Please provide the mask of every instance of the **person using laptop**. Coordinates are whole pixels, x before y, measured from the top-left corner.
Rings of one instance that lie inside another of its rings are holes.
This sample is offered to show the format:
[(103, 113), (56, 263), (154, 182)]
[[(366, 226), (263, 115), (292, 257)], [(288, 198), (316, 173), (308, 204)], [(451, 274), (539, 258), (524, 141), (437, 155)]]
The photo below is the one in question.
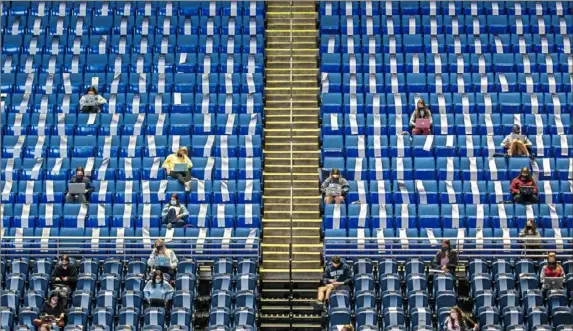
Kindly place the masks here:
[(523, 246), (525, 254), (539, 255), (541, 252), (539, 251), (540, 247), (541, 237), (540, 232), (536, 228), (536, 223), (534, 219), (528, 219), (526, 223), (525, 228), (520, 231), (519, 236), (519, 242), (521, 242)]
[(424, 99), (419, 99), (417, 103), (416, 108), (412, 114), (410, 120), (409, 124), (413, 135), (428, 135), (431, 133), (432, 119), (432, 115), (430, 111), (426, 105)]
[(348, 192), (350, 188), (347, 180), (341, 177), (340, 170), (337, 168), (333, 168), (331, 171), (330, 176), (325, 180), (321, 186), (321, 190), (325, 195), (324, 200), (325, 204), (341, 204), (345, 201), (345, 196)]
[(547, 279), (552, 278), (562, 278), (561, 284), (563, 282), (565, 275), (564, 269), (558, 264), (555, 252), (550, 252), (547, 257), (547, 264), (542, 267), (540, 274), (540, 281), (543, 288)]
[(174, 279), (175, 274), (178, 263), (178, 259), (176, 255), (172, 250), (167, 248), (163, 240), (161, 239), (157, 239), (154, 244), (154, 248), (147, 262), (148, 266), (155, 270), (159, 270), (169, 275), (170, 279)]
[(450, 274), (455, 275), (455, 271), (458, 265), (458, 256), (457, 251), (452, 249), (450, 240), (443, 240), (441, 244), (441, 248), (436, 254), (432, 263), (433, 268), (443, 270), (441, 271), (452, 273)]
[(33, 321), (33, 325), (38, 328), (43, 325), (47, 325), (54, 324), (61, 328), (65, 327), (65, 312), (66, 308), (63, 303), (63, 301), (58, 291), (52, 291), (47, 299), (43, 304), (40, 311), (40, 315), (35, 319)]
[(107, 100), (97, 93), (97, 89), (93, 86), (89, 86), (86, 93), (81, 97), (79, 101), (80, 105), (80, 111), (84, 113), (96, 113), (101, 112), (102, 105), (107, 103)]
[(530, 149), (532, 145), (531, 141), (527, 137), (521, 133), (521, 127), (517, 124), (515, 124), (512, 129), (512, 132), (502, 141), (502, 145), (506, 151), (507, 155), (511, 157), (516, 156), (523, 156), (530, 157)]
[(513, 179), (510, 185), (510, 192), (512, 195), (514, 203), (523, 204), (533, 204), (538, 203), (538, 189), (537, 184), (532, 177), (528, 168), (524, 166), (517, 177)]
[(176, 227), (182, 227), (186, 224), (186, 220), (189, 215), (189, 213), (185, 206), (179, 202), (178, 195), (175, 193), (171, 195), (169, 203), (164, 206), (162, 212), (162, 220), (163, 224), (167, 224)]
[(165, 307), (169, 302), (172, 298), (174, 290), (172, 286), (168, 282), (164, 280), (163, 273), (161, 270), (154, 270), (151, 280), (149, 280), (144, 288), (144, 295), (145, 303), (149, 306), (161, 307)]
[(190, 172), (193, 165), (192, 162), (188, 156), (188, 151), (186, 147), (180, 147), (177, 152), (169, 155), (164, 162), (162, 166), (166, 171), (167, 175), (179, 181), (185, 187), (185, 191), (189, 192), (191, 189), (191, 180), (192, 178)]
[[(89, 195), (95, 190), (89, 178), (85, 176), (85, 172), (83, 167), (76, 167), (76, 173), (69, 182), (68, 191), (65, 198), (66, 203), (89, 203)], [(77, 190), (79, 187), (79, 191)], [(82, 184), (84, 185), (77, 185)]]

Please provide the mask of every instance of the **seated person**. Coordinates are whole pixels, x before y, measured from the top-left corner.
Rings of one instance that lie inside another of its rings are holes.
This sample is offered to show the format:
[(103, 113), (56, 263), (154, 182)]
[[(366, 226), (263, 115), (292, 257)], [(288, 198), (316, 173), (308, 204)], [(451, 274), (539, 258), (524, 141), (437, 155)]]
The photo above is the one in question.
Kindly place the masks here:
[(60, 261), (57, 266), (53, 269), (51, 277), (51, 283), (54, 285), (63, 285), (68, 287), (72, 290), (74, 290), (76, 286), (78, 274), (77, 268), (72, 264), (70, 264), (70, 260), (68, 255), (64, 254), (60, 259)]
[(520, 231), (519, 236), (520, 240), (518, 241), (521, 242), (526, 254), (530, 254), (537, 255), (541, 254), (540, 249), (541, 237), (540, 233), (536, 228), (536, 224), (534, 219), (528, 219), (526, 222), (525, 228)]
[(327, 266), (324, 272), (322, 283), (324, 286), (319, 287), (317, 299), (316, 304), (321, 305), (328, 301), (332, 291), (341, 287), (350, 285), (352, 281), (352, 269), (337, 256), (333, 256), (331, 262)]
[(340, 170), (337, 168), (333, 168), (331, 171), (330, 176), (325, 180), (321, 186), (321, 190), (325, 195), (324, 200), (325, 204), (340, 204), (344, 202), (345, 196), (348, 192), (350, 187), (346, 179), (342, 178), (340, 174)]
[(341, 330), (342, 331), (354, 331), (354, 327), (350, 324), (347, 324), (343, 326)]
[(529, 157), (530, 153), (529, 151), (532, 145), (531, 141), (527, 137), (526, 135), (521, 134), (521, 127), (517, 124), (513, 126), (512, 133), (505, 137), (502, 144), (508, 156), (524, 156)]
[(179, 203), (178, 195), (175, 193), (171, 196), (169, 204), (165, 205), (162, 211), (162, 220), (163, 224), (167, 224), (176, 227), (182, 227), (186, 224), (186, 220), (189, 215), (188, 211), (184, 205)]
[(460, 308), (454, 305), (450, 310), (449, 316), (445, 320), (443, 324), (443, 331), (461, 331), (478, 330), (478, 324), (474, 323), (472, 320), (465, 316)]
[(441, 244), (441, 248), (436, 254), (432, 263), (433, 268), (439, 269), (445, 272), (448, 272), (454, 275), (458, 264), (458, 256), (457, 251), (453, 250), (451, 246), (450, 240), (443, 240)]
[(101, 111), (101, 106), (107, 103), (106, 99), (99, 95), (96, 88), (93, 86), (89, 86), (86, 93), (81, 97), (79, 101), (80, 105), (80, 111), (84, 113), (97, 113)]
[[(167, 175), (178, 180), (184, 186), (186, 191), (189, 192), (191, 189), (191, 181), (192, 179), (190, 171), (193, 165), (188, 155), (188, 151), (186, 147), (180, 147), (177, 152), (169, 155), (164, 162), (162, 166), (165, 170), (166, 168)], [(180, 171), (176, 171), (176, 164), (186, 164), (186, 170)]]
[[(431, 134), (432, 116), (431, 112), (427, 107), (423, 99), (418, 99), (417, 106), (411, 116), (409, 124), (412, 130), (412, 135), (427, 135)], [(417, 128), (416, 121), (419, 119), (424, 119), (429, 121), (430, 127), (426, 128)]]
[(538, 190), (537, 184), (532, 177), (528, 168), (523, 166), (520, 173), (517, 177), (513, 179), (510, 185), (510, 192), (513, 197), (513, 202), (521, 204), (533, 204), (538, 203), (538, 196), (537, 198)]
[(65, 325), (65, 308), (63, 304), (59, 294), (57, 291), (53, 291), (49, 296), (48, 300), (45, 301), (41, 308), (39, 318), (34, 319), (33, 323), (35, 327), (40, 327), (44, 325), (56, 324), (59, 328), (63, 328)]
[(67, 193), (65, 199), (66, 203), (89, 203), (89, 196), (94, 190), (93, 186), (90, 179), (86, 176), (85, 177), (85, 172), (83, 167), (77, 167), (76, 170), (76, 175), (72, 177), (68, 184), (72, 184), (85, 183), (85, 193), (77, 193), (73, 194), (71, 193)]
[[(156, 270), (162, 271), (162, 274), (166, 274), (170, 276), (170, 280), (174, 278), (176, 269), (178, 264), (178, 259), (173, 251), (167, 248), (166, 247), (164, 241), (161, 239), (157, 239), (155, 242), (154, 248), (147, 262), (148, 266)], [(166, 264), (161, 264), (163, 260)]]
[(161, 270), (154, 270), (152, 279), (148, 281), (144, 289), (144, 297), (146, 304), (153, 306), (160, 306), (165, 307), (172, 298), (174, 290), (172, 286), (168, 282), (164, 280), (163, 273)]
[(547, 264), (542, 267), (540, 274), (540, 280), (542, 287), (545, 283), (546, 278), (561, 278), (565, 279), (565, 274), (564, 270), (561, 265), (558, 264), (555, 252), (550, 252), (547, 257)]

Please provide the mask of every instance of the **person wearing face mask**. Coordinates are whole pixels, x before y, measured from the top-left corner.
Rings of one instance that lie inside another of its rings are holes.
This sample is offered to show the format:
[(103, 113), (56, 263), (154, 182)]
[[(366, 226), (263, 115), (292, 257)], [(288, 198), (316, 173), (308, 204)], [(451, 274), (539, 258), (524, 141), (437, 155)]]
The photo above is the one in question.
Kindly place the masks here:
[(530, 254), (539, 255), (540, 253), (539, 249), (540, 249), (541, 236), (539, 232), (536, 228), (536, 224), (534, 219), (528, 219), (526, 223), (525, 228), (521, 230), (519, 234), (519, 238), (523, 238), (523, 240), (520, 240), (524, 248), (526, 254)]
[(521, 129), (519, 125), (515, 124), (512, 129), (512, 132), (502, 141), (502, 145), (506, 151), (507, 155), (511, 157), (514, 156), (524, 156), (529, 157), (530, 153), (529, 151), (532, 145), (531, 141), (526, 136), (521, 133)]
[(97, 113), (101, 111), (102, 105), (107, 103), (106, 99), (99, 95), (96, 88), (93, 86), (89, 86), (86, 93), (81, 97), (79, 101), (80, 105), (80, 111), (84, 113)]
[[(161, 239), (157, 239), (154, 244), (154, 248), (147, 262), (148, 266), (156, 270), (159, 270), (168, 275), (170, 279), (174, 279), (175, 273), (176, 268), (178, 264), (178, 259), (176, 255), (172, 250), (167, 248), (163, 240)], [(167, 258), (168, 262), (166, 265), (160, 265), (159, 261), (162, 261), (157, 258)]]
[(550, 252), (547, 257), (547, 264), (543, 266), (540, 273), (540, 277), (541, 285), (543, 286), (546, 278), (563, 278), (565, 281), (565, 274), (564, 270), (561, 265), (557, 262), (556, 253), (554, 252)]
[(331, 171), (330, 176), (325, 180), (321, 186), (321, 192), (325, 194), (324, 200), (325, 204), (341, 204), (344, 202), (345, 196), (348, 192), (350, 188), (348, 183), (345, 179), (341, 177), (339, 168), (333, 168)]
[(435, 257), (432, 263), (433, 268), (439, 269), (445, 272), (448, 272), (454, 275), (458, 264), (458, 255), (456, 251), (452, 249), (451, 245), (450, 240), (443, 240), (441, 244), (441, 249), (437, 252)]
[(176, 227), (182, 227), (186, 224), (186, 220), (189, 215), (189, 213), (185, 206), (179, 203), (178, 195), (175, 193), (171, 196), (169, 204), (165, 205), (162, 211), (162, 218), (163, 224), (167, 224)]
[(412, 113), (409, 124), (412, 130), (412, 135), (428, 135), (431, 133), (431, 129), (429, 128), (424, 129), (416, 128), (416, 120), (421, 119), (425, 119), (429, 120), (430, 126), (432, 125), (432, 115), (430, 111), (426, 105), (424, 100), (420, 99), (417, 103), (416, 110)]
[(172, 298), (174, 290), (172, 286), (168, 282), (164, 280), (163, 274), (161, 270), (154, 270), (152, 279), (148, 281), (144, 289), (144, 298), (147, 305), (152, 306), (156, 306), (165, 307)]
[(447, 331), (463, 331), (478, 330), (478, 325), (464, 315), (462, 311), (459, 307), (455, 306), (451, 308), (449, 316), (445, 318), (443, 325), (442, 330)]
[(48, 300), (45, 301), (41, 308), (39, 318), (33, 320), (34, 327), (40, 328), (44, 325), (54, 324), (61, 328), (65, 327), (65, 308), (63, 304), (59, 294), (57, 291), (53, 291), (49, 296)]
[[(178, 180), (184, 186), (186, 191), (189, 192), (191, 189), (191, 182), (192, 178), (190, 172), (193, 165), (192, 162), (188, 156), (188, 151), (186, 147), (180, 147), (177, 152), (169, 155), (164, 162), (162, 166), (166, 171), (167, 175), (173, 178)], [(175, 171), (175, 164), (186, 164), (186, 171)]]
[(65, 199), (66, 203), (89, 203), (89, 195), (94, 191), (94, 187), (90, 179), (86, 175), (85, 177), (85, 172), (83, 167), (77, 167), (75, 176), (73, 176), (69, 183), (85, 183), (85, 193), (73, 194), (67, 193)]
[(78, 274), (77, 268), (72, 264), (70, 264), (69, 256), (64, 254), (60, 259), (60, 263), (53, 269), (51, 277), (51, 283), (54, 285), (64, 285), (68, 287), (73, 290), (76, 286)]
[(528, 168), (525, 167), (521, 169), (520, 173), (517, 177), (513, 179), (510, 185), (510, 192), (512, 195), (514, 203), (523, 204), (535, 204), (539, 201), (537, 196), (538, 192), (537, 182), (533, 179)]

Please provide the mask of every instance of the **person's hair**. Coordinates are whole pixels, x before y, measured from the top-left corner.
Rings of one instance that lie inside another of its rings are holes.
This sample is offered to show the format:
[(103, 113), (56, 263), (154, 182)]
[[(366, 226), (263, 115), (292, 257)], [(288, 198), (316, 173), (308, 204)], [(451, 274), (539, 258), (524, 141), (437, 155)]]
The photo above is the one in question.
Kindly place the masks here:
[(188, 157), (188, 151), (186, 147), (181, 147), (177, 150), (176, 154), (177, 154), (181, 153), (187, 155)]
[(67, 254), (63, 254), (60, 258), (60, 260), (61, 262), (66, 261), (69, 263), (70, 261), (70, 259), (68, 255)]
[(164, 243), (163, 239), (158, 238), (155, 242), (154, 245), (155, 248), (157, 245), (158, 244), (160, 244), (165, 247), (165, 243)]
[(341, 260), (339, 256), (333, 256), (331, 260), (332, 263), (336, 264), (340, 264), (341, 262)]
[(351, 324), (347, 324), (343, 326), (342, 329), (344, 331), (354, 331), (354, 327)]
[(519, 177), (521, 177), (523, 172), (526, 171), (527, 171), (528, 175), (527, 174), (527, 179), (528, 181), (532, 181), (533, 179), (531, 173), (531, 172), (528, 167), (524, 167), (520, 169)]
[(177, 193), (173, 193), (170, 198), (171, 199), (169, 200), (174, 199), (177, 201), (177, 205), (181, 204), (180, 203), (179, 200), (178, 195)]
[(97, 89), (93, 86), (89, 86), (87, 89), (86, 94), (90, 92), (95, 92), (93, 93), (97, 95), (98, 93)]
[(163, 272), (160, 270), (155, 270), (153, 273), (152, 281), (151, 279), (153, 285), (156, 285), (157, 284), (156, 281), (157, 276), (160, 276), (163, 280)]
[(452, 249), (451, 243), (450, 240), (446, 239), (442, 240), (442, 244), (444, 244), (444, 243), (448, 245), (448, 251), (446, 252), (444, 252), (441, 248), (438, 254), (440, 259), (444, 258), (445, 256), (449, 254), (449, 253)]
[(340, 177), (341, 173), (340, 175), (340, 170), (337, 168), (333, 168), (330, 173), (331, 177), (333, 175), (339, 175)]
[(532, 223), (532, 230), (533, 234), (537, 234), (537, 230), (536, 223), (534, 219), (527, 219), (526, 221), (526, 225), (527, 227), (527, 223), (531, 221)]
[(418, 108), (418, 104), (421, 103), (424, 109), (427, 109), (427, 106), (425, 102), (421, 97), (416, 103), (416, 111)]
[(48, 301), (51, 305), (51, 301), (53, 297), (57, 297), (58, 299), (57, 305), (59, 306), (62, 305), (62, 299), (60, 295), (57, 291), (52, 291), (48, 297)]
[[(461, 326), (465, 324), (464, 315), (462, 310), (457, 306), (453, 306), (449, 312), (454, 311), (457, 313), (458, 317), (458, 322), (460, 325)], [(450, 323), (454, 323), (453, 322), (450, 315)]]
[(81, 173), (85, 175), (85, 171), (84, 167), (78, 166), (76, 169), (76, 173), (79, 171), (83, 172)]
[(555, 252), (549, 252), (547, 256), (548, 259), (552, 258), (556, 260), (557, 260), (557, 256)]

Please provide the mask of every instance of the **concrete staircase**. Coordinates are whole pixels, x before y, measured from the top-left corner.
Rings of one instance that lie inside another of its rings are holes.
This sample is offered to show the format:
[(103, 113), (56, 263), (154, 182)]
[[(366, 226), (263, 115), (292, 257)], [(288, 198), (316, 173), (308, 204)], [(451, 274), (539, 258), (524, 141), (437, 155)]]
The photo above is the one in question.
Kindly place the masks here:
[(315, 313), (311, 305), (322, 273), (321, 258), (322, 245), (320, 241), (320, 199), (318, 170), (320, 151), (319, 145), (318, 58), (316, 11), (314, 3), (273, 1), (267, 3), (266, 53), (267, 57), (266, 70), (265, 142), (263, 239), (262, 246), (263, 261), (260, 270), (262, 282), (260, 321), (262, 330), (321, 330), (321, 315)]

